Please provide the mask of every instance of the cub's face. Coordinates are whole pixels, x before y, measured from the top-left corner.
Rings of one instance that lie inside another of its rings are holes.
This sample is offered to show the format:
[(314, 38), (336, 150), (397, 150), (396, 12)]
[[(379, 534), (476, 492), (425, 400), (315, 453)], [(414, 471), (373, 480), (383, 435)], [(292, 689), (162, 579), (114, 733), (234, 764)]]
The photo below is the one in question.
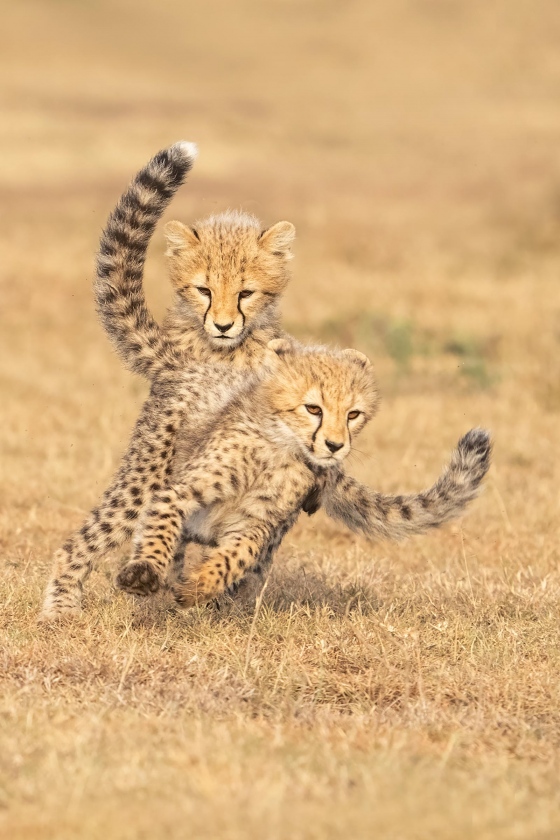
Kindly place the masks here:
[(376, 412), (379, 398), (371, 364), (364, 355), (355, 350), (333, 351), (319, 348), (313, 349), (297, 348), (282, 340), (274, 340), (267, 345), (276, 357), (267, 356), (271, 374), (265, 387), (268, 402), (283, 431), (297, 441), (308, 457), (317, 465), (328, 466), (344, 460), (350, 452), (353, 439)]
[(283, 290), (289, 279), (287, 263), (291, 257), (290, 247), (296, 231), (290, 222), (280, 222), (263, 232), (256, 218), (243, 213), (227, 212), (198, 223), (191, 229), (178, 222), (170, 222), (166, 227), (170, 273), (173, 286), (190, 313), (194, 315), (212, 345), (221, 349), (232, 349), (240, 344), (252, 330), (265, 324), (277, 298)]

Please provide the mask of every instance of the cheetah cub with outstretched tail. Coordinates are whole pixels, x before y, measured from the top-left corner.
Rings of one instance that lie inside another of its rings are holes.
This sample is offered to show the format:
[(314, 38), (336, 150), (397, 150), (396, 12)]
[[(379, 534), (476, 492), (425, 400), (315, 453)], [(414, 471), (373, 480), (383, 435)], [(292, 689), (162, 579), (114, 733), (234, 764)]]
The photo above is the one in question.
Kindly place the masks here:
[[(298, 349), (285, 339), (270, 342), (260, 373), (238, 387), (223, 410), (202, 431), (185, 422), (178, 429), (169, 480), (155, 495), (136, 536), (134, 557), (119, 574), (118, 581), (123, 588), (141, 595), (157, 589), (165, 580), (175, 545), (184, 525), (204, 548), (202, 560), (174, 590), (178, 602), (187, 607), (219, 596), (266, 560), (273, 544), (283, 539), (319, 483), (336, 485), (341, 479), (340, 465), (350, 452), (353, 440), (377, 410), (378, 396), (372, 366), (364, 355), (354, 350), (336, 351), (319, 348)], [(473, 494), (487, 467), (488, 443), (485, 433), (473, 432), (461, 444), (451, 467), (432, 491), (412, 498), (357, 495), (354, 520), (347, 524), (360, 527), (360, 519), (372, 522), (372, 504), (377, 506), (375, 518), (386, 536), (416, 530), (442, 519), (450, 511), (449, 497), (466, 491)], [(204, 366), (183, 373), (188, 388), (200, 388), (215, 371)]]
[[(317, 483), (340, 465), (350, 452), (352, 440), (376, 411), (378, 399), (372, 368), (367, 358), (353, 349), (338, 352), (319, 349), (295, 350), (287, 340), (270, 341), (259, 375), (233, 393), (227, 406), (201, 434), (188, 423), (179, 427), (169, 482), (155, 495), (137, 536), (133, 560), (122, 570), (117, 581), (128, 590), (139, 580), (152, 582), (157, 588), (165, 579), (173, 550), (183, 526), (205, 547), (201, 562), (175, 590), (178, 601), (187, 607), (220, 595), (261, 563), (273, 540), (280, 540), (294, 522)], [(203, 368), (185, 374), (191, 382), (204, 382), (209, 372)]]

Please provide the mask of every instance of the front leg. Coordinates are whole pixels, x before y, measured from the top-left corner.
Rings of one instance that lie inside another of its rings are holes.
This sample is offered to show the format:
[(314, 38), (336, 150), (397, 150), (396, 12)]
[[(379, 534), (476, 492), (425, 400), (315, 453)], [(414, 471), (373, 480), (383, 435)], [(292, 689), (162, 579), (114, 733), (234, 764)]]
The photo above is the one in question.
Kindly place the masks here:
[(297, 521), (300, 511), (296, 510), (287, 518), (269, 535), (269, 539), (255, 565), (238, 581), (231, 586), (228, 593), (239, 603), (248, 604), (254, 601), (263, 588), (270, 571), (274, 557), (284, 537)]
[(144, 519), (143, 526), (136, 536), (133, 557), (118, 574), (116, 581), (118, 587), (132, 594), (146, 596), (157, 592), (165, 580), (175, 547), (180, 535), (183, 521), (201, 506), (188, 489), (168, 487), (154, 496), (151, 506)]
[(154, 496), (152, 504), (145, 517), (141, 531), (137, 533), (133, 558), (123, 568), (117, 578), (117, 585), (122, 589), (135, 595), (149, 595), (155, 593), (164, 582), (179, 539), (183, 523), (199, 510), (224, 501), (236, 493), (240, 482), (236, 475), (227, 476), (221, 453), (217, 452), (212, 459), (203, 456), (195, 466), (189, 464), (177, 477), (177, 484), (168, 486)]
[[(271, 568), (274, 557), (284, 537), (296, 522), (300, 511), (296, 509), (280, 523), (276, 529), (271, 531), (268, 542), (261, 553), (257, 563), (250, 569), (242, 579), (231, 586), (228, 593), (238, 602), (247, 603), (254, 600), (263, 587)], [(301, 510), (311, 516), (321, 507), (323, 494), (328, 477), (327, 470), (321, 470), (315, 476), (315, 482), (304, 497), (301, 506)]]
[(236, 530), (228, 532), (219, 542), (219, 546), (206, 550), (204, 559), (191, 572), (185, 581), (177, 584), (173, 589), (177, 602), (184, 607), (189, 607), (200, 604), (217, 597), (238, 582), (251, 570), (258, 566), (263, 555), (268, 555), (268, 549), (271, 543), (271, 530), (276, 530), (273, 524), (254, 519), (253, 523), (245, 522), (237, 526)]

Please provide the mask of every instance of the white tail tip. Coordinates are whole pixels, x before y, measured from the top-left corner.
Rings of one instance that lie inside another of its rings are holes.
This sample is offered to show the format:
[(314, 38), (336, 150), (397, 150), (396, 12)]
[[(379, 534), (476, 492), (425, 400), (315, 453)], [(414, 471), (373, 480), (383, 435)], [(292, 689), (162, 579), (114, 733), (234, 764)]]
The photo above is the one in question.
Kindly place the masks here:
[(196, 159), (198, 155), (198, 149), (197, 145), (193, 142), (185, 141), (179, 141), (173, 145), (183, 156), (192, 160)]

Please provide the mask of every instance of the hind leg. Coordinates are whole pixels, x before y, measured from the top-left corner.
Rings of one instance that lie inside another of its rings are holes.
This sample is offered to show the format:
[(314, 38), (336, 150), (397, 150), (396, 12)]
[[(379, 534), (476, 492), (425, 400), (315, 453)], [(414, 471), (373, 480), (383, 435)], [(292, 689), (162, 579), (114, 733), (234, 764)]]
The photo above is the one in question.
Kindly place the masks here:
[(80, 611), (83, 586), (93, 567), (94, 561), (119, 546), (133, 535), (133, 521), (138, 517), (138, 509), (133, 500), (130, 506), (121, 507), (120, 483), (116, 481), (106, 492), (101, 504), (92, 511), (79, 531), (74, 533), (55, 554), (51, 577), (46, 589), (40, 620), (51, 621), (65, 614), (74, 614)]
[[(71, 536), (55, 554), (52, 573), (46, 589), (40, 620), (51, 621), (62, 615), (80, 612), (83, 586), (96, 560), (118, 547), (131, 538), (137, 520), (148, 501), (159, 489), (168, 472), (173, 450), (173, 432), (177, 422), (176, 418), (152, 416), (153, 407), (147, 402), (136, 425), (131, 442), (120, 467), (111, 484), (102, 497), (101, 504), (91, 512), (80, 529)], [(168, 436), (162, 434), (163, 423)]]

